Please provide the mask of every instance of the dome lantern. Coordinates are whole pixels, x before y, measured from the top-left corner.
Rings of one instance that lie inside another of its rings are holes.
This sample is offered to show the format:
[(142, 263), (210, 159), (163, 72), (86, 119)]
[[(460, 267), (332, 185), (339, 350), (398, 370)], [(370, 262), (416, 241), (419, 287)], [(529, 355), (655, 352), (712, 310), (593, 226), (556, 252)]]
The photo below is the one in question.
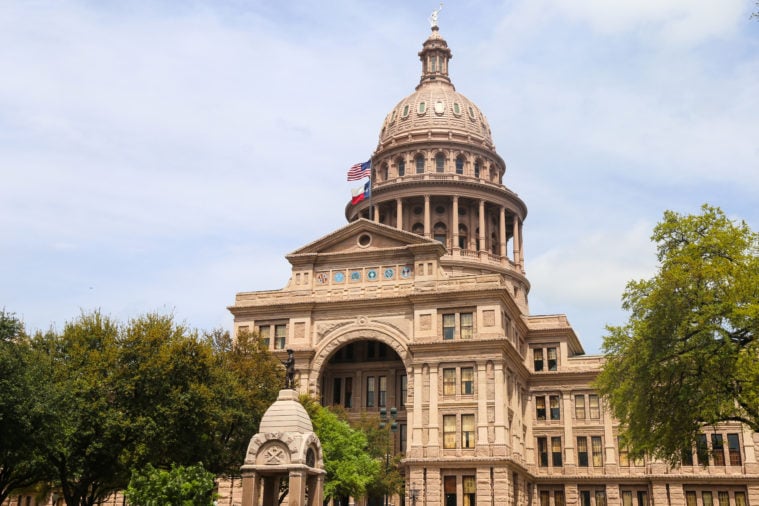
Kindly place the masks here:
[(432, 33), (424, 43), (423, 48), (418, 54), (422, 63), (422, 76), (418, 88), (427, 82), (434, 81), (443, 81), (451, 84), (448, 72), (448, 67), (452, 54), (446, 42), (441, 36), (439, 32), (439, 28), (436, 24), (432, 26)]

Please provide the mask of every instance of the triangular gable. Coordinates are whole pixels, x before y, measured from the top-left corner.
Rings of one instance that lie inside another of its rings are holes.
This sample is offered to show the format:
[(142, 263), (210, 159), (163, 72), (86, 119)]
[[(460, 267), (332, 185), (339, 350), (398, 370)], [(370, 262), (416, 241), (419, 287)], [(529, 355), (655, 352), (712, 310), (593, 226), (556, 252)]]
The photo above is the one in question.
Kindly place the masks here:
[(440, 256), (446, 252), (444, 246), (438, 242), (409, 232), (361, 218), (294, 251), (286, 256), (291, 262), (299, 257), (327, 254), (334, 255), (387, 250), (406, 248), (410, 246), (414, 249), (420, 248), (432, 251), (439, 249)]

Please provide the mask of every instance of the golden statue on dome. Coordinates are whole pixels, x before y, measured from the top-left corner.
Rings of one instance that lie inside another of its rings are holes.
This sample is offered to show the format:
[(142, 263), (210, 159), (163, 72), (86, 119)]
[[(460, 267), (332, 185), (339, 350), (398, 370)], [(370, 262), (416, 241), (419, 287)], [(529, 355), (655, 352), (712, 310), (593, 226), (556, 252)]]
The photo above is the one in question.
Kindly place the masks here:
[(430, 18), (429, 19), (431, 26), (431, 28), (438, 28), (438, 16), (443, 7), (443, 2), (440, 2), (440, 5), (438, 9), (433, 10)]

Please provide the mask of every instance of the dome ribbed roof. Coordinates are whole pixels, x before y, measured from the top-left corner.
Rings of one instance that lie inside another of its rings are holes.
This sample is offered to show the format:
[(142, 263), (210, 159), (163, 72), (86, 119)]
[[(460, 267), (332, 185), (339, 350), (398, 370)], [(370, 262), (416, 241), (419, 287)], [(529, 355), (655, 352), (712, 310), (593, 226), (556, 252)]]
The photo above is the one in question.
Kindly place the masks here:
[(277, 401), (268, 408), (260, 422), (259, 433), (288, 432), (308, 433), (313, 432), (313, 427), (310, 419), (305, 409), (298, 401), (298, 395), (296, 391), (287, 389), (282, 389), (279, 393)]
[(379, 143), (385, 144), (395, 138), (419, 131), (440, 130), (451, 131), (472, 137), (475, 141), (485, 141), (485, 145), (493, 145), (490, 127), (483, 113), (471, 100), (456, 91), (448, 75), (448, 63), (452, 56), (445, 40), (440, 36), (437, 26), (433, 26), (431, 35), (425, 42), (419, 56), (422, 62), (422, 76), (419, 84), (414, 92), (399, 102), (386, 117), (380, 134)]

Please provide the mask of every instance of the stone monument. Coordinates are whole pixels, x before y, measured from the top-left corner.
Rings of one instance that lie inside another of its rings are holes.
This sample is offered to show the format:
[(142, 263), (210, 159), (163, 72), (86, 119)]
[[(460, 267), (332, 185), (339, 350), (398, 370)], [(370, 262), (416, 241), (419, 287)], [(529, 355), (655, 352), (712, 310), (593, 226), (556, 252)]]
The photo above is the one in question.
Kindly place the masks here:
[(286, 388), (279, 392), (278, 398), (266, 412), (261, 420), (259, 432), (251, 438), (241, 471), (242, 477), (242, 506), (278, 506), (281, 486), (286, 479), (288, 487), (287, 497), (283, 503), (289, 506), (321, 506), (323, 502), (324, 470), (321, 444), (313, 429), (311, 421), (305, 409), (298, 401), (298, 394), (294, 389)]

